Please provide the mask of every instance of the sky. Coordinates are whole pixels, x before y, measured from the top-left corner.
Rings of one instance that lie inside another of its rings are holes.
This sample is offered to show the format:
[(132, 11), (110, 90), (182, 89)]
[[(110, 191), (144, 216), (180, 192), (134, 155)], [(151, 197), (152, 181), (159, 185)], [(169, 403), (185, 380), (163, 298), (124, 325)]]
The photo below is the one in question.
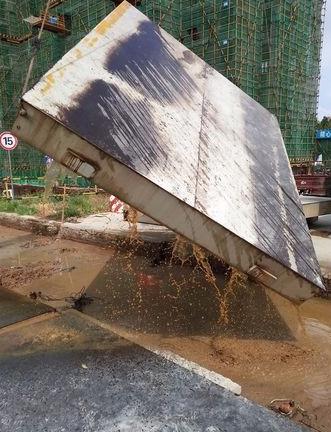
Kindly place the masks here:
[(322, 52), (321, 75), (320, 90), (319, 105), (318, 114), (319, 120), (324, 116), (331, 116), (331, 0), (327, 0), (327, 6), (325, 24), (323, 46)]

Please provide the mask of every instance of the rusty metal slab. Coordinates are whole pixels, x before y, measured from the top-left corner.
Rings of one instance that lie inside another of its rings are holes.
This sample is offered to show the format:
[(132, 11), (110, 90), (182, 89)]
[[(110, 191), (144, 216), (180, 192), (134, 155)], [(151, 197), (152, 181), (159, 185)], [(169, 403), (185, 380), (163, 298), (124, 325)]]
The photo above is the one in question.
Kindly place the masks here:
[(268, 111), (125, 1), (62, 58), (23, 98), (21, 111), (14, 125), (14, 132), (23, 140), (38, 148), (77, 173), (93, 178), (94, 182), (144, 213), (201, 246), (285, 296), (295, 300), (305, 300), (324, 285), (277, 121)]

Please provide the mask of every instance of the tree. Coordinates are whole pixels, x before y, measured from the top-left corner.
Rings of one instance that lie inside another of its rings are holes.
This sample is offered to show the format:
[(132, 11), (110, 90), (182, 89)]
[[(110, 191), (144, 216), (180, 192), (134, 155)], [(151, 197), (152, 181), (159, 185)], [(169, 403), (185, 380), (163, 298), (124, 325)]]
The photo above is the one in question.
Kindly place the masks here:
[(317, 129), (331, 129), (331, 117), (324, 116), (322, 120), (317, 122)]

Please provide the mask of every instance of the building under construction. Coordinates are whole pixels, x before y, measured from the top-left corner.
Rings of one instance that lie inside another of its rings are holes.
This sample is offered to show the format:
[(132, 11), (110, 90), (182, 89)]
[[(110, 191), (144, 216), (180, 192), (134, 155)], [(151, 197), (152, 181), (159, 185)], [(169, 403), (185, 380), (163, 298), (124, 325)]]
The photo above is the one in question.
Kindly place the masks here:
[[(290, 160), (294, 164), (302, 164), (313, 160), (316, 155), (315, 144), (315, 133), (320, 64), (320, 57), (325, 0), (137, 0), (131, 2), (145, 14), (277, 116), (279, 121)], [(59, 59), (98, 23), (103, 18), (113, 10), (122, 0), (0, 0), (0, 130), (10, 128), (14, 119), (32, 56), (37, 55), (28, 84), (28, 89)], [(14, 177), (37, 177), (43, 175), (44, 169), (43, 156), (21, 144), (13, 153)], [(0, 176), (8, 174), (6, 157), (1, 150)], [(37, 34), (44, 23), (41, 40), (37, 40)]]

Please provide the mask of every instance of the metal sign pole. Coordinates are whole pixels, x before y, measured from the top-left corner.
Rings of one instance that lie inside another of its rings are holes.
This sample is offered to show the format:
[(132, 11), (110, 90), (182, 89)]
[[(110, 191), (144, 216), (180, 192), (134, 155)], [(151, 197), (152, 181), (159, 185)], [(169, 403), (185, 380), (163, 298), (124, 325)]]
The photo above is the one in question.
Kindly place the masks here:
[(7, 151), (8, 155), (9, 169), (10, 178), (11, 186), (11, 190), (12, 192), (11, 197), (13, 201), (14, 199), (14, 186), (13, 182), (12, 169), (11, 158), (10, 151)]
[(14, 199), (15, 195), (14, 192), (14, 188), (12, 170), (11, 157), (10, 152), (16, 148), (18, 144), (18, 140), (17, 137), (10, 132), (9, 131), (5, 131), (1, 133), (0, 134), (0, 147), (6, 151), (7, 151), (8, 155), (9, 168), (9, 172), (11, 185), (11, 199)]

